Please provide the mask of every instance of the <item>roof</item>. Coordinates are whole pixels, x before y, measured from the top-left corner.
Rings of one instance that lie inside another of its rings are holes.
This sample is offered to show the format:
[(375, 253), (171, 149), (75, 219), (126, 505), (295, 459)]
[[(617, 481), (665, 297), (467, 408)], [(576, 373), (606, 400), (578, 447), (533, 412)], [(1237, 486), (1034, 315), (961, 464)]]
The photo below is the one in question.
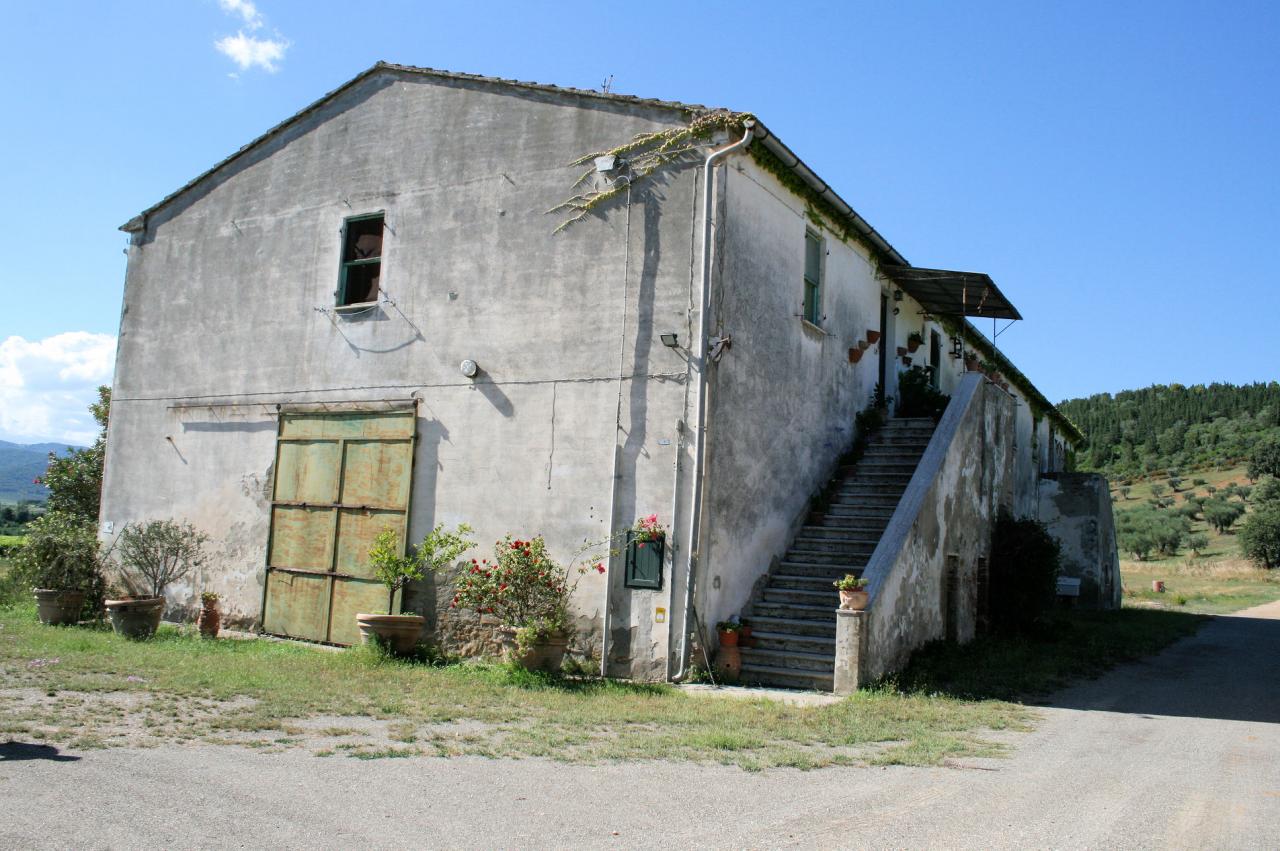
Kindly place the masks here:
[[(132, 232), (144, 229), (148, 217), (253, 149), (275, 137), (337, 97), (378, 74), (390, 72), (454, 81), (468, 81), (597, 100), (666, 109), (683, 114), (730, 110), (682, 102), (448, 71), (380, 61), (253, 140), (121, 226), (121, 231)], [(944, 270), (917, 270), (877, 231), (757, 118), (753, 133), (755, 142), (765, 147), (798, 177), (845, 218), (879, 255), (887, 274), (889, 267), (896, 267), (902, 275), (909, 274), (905, 270), (936, 273)], [(1077, 428), (1023, 376), (997, 348), (983, 337), (971, 323), (962, 319), (966, 340), (1009, 368), (1002, 371), (1059, 423), (1067, 434), (1079, 441), (1084, 437)], [(982, 279), (1012, 313), (1017, 314), (988, 276), (977, 273), (948, 273), (944, 274), (971, 276)], [(986, 313), (969, 315), (993, 316)]]
[(1022, 316), (1001, 292), (989, 276), (983, 273), (953, 271), (901, 266), (882, 265), (880, 271), (898, 284), (931, 314), (1019, 320)]

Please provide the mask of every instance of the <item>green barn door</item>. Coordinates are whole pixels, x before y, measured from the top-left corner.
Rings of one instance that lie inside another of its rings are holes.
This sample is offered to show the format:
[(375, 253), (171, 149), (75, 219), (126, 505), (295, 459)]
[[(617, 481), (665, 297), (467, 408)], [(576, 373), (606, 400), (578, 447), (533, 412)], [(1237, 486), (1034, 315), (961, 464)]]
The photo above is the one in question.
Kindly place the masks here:
[(281, 413), (267, 559), (263, 630), (268, 633), (346, 646), (357, 641), (356, 612), (385, 613), (389, 604), (385, 587), (374, 578), (366, 556), (375, 536), (387, 528), (397, 532), (402, 542), (406, 540), (416, 421), (414, 408), (389, 412)]

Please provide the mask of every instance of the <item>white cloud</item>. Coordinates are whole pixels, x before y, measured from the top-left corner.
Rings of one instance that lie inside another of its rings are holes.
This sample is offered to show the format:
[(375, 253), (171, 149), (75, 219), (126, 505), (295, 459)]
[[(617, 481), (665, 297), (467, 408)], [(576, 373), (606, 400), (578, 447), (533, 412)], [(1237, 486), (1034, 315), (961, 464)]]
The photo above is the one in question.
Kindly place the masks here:
[(263, 24), (263, 19), (255, 4), (249, 0), (219, 0), (219, 5), (227, 14), (238, 15), (242, 18), (245, 27), (251, 31), (259, 29)]
[(234, 61), (243, 72), (257, 66), (268, 72), (278, 71), (278, 63), (282, 61), (289, 44), (285, 39), (260, 39), (240, 31), (234, 36), (227, 36), (215, 42), (215, 48)]
[[(214, 48), (229, 58), (244, 72), (257, 67), (271, 73), (277, 71), (291, 43), (277, 31), (273, 37), (259, 37), (251, 34), (265, 26), (265, 18), (252, 0), (219, 0), (219, 4), (224, 13), (240, 18), (242, 25), (235, 35), (228, 35), (214, 41)], [(234, 73), (228, 76), (235, 78), (239, 75)]]
[(0, 341), (0, 438), (17, 442), (55, 441), (86, 445), (95, 439), (98, 429), (87, 409), (96, 398), (96, 389), (100, 384), (111, 384), (117, 338), (111, 335), (82, 332), (66, 332), (33, 342), (16, 335)]

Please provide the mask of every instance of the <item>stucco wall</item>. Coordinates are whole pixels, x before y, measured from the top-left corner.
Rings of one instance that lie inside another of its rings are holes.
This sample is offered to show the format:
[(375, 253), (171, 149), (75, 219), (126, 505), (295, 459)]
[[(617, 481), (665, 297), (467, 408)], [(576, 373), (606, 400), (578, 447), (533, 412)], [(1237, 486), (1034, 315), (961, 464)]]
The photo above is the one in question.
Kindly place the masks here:
[[(848, 350), (880, 326), (880, 288), (869, 255), (861, 246), (846, 243), (805, 216), (805, 205), (747, 156), (735, 156), (725, 172), (716, 250), (718, 261), (712, 301), (711, 335), (732, 335), (732, 347), (712, 369), (708, 447), (707, 514), (708, 539), (704, 539), (697, 606), (708, 624), (740, 612), (757, 581), (786, 549), (811, 495), (821, 486), (851, 439), (854, 415), (868, 404), (878, 373), (878, 344), (870, 346), (857, 364), (851, 363)], [(820, 231), (825, 241), (821, 328), (802, 320), (806, 227)]]
[[(501, 534), (546, 534), (554, 556), (566, 561), (584, 540), (599, 539), (652, 512), (671, 525), (678, 460), (689, 466), (678, 428), (690, 403), (686, 357), (659, 344), (658, 333), (673, 329), (689, 340), (698, 169), (676, 169), (557, 236), (548, 209), (572, 193), (572, 158), (684, 120), (675, 111), (505, 88), (481, 82), (446, 82), (387, 71), (336, 98), (154, 213), (130, 246), (103, 496), (104, 537), (131, 521), (185, 516), (212, 536), (214, 556), (200, 577), (170, 590), (170, 611), (193, 607), (201, 589), (222, 593), (230, 622), (248, 625), (260, 617), (277, 405), (281, 403), (419, 398), (421, 403), (409, 538), (418, 539), (435, 523), (470, 522), (477, 530), (483, 556)], [(340, 317), (332, 311), (344, 217), (385, 210), (382, 288), (387, 301), (358, 317)], [(664, 678), (668, 626), (656, 624), (655, 608), (669, 608), (670, 582), (659, 592), (621, 593), (622, 560), (614, 558), (616, 674)], [(604, 581), (593, 573), (583, 577), (576, 599), (585, 644), (598, 647)], [(464, 357), (477, 361), (482, 372), (472, 381), (458, 372)]]
[[(960, 380), (950, 404), (863, 575), (869, 580), (867, 640), (859, 678), (872, 679), (904, 665), (913, 650), (930, 640), (951, 636), (961, 641), (971, 639), (976, 628), (978, 559), (989, 555), (991, 531), (999, 506), (1011, 504), (1013, 481), (1014, 406), (1011, 397), (975, 373)], [(947, 578), (948, 560), (953, 555), (956, 575), (949, 592)]]
[(1041, 481), (1039, 516), (1061, 545), (1061, 575), (1081, 579), (1079, 605), (1106, 609), (1117, 608), (1121, 605), (1122, 587), (1112, 506), (1107, 479), (1099, 474), (1073, 473), (1049, 473)]

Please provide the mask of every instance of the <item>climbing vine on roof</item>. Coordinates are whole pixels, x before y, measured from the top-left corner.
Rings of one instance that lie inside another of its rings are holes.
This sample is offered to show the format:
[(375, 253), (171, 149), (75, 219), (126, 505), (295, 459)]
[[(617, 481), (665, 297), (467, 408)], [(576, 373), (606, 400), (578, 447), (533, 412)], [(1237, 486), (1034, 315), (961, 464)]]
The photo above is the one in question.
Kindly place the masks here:
[(694, 156), (717, 131), (728, 130), (744, 131), (744, 123), (753, 117), (748, 113), (716, 111), (694, 115), (687, 125), (654, 132), (638, 134), (628, 141), (612, 148), (585, 154), (568, 163), (572, 167), (588, 166), (572, 185), (571, 189), (577, 190), (588, 182), (596, 171), (593, 164), (598, 157), (613, 156), (617, 161), (617, 168), (624, 169), (627, 179), (617, 179), (597, 188), (579, 192), (546, 211), (551, 214), (563, 213), (565, 217), (553, 231), (560, 232), (625, 192), (628, 188), (660, 171), (680, 164)]

